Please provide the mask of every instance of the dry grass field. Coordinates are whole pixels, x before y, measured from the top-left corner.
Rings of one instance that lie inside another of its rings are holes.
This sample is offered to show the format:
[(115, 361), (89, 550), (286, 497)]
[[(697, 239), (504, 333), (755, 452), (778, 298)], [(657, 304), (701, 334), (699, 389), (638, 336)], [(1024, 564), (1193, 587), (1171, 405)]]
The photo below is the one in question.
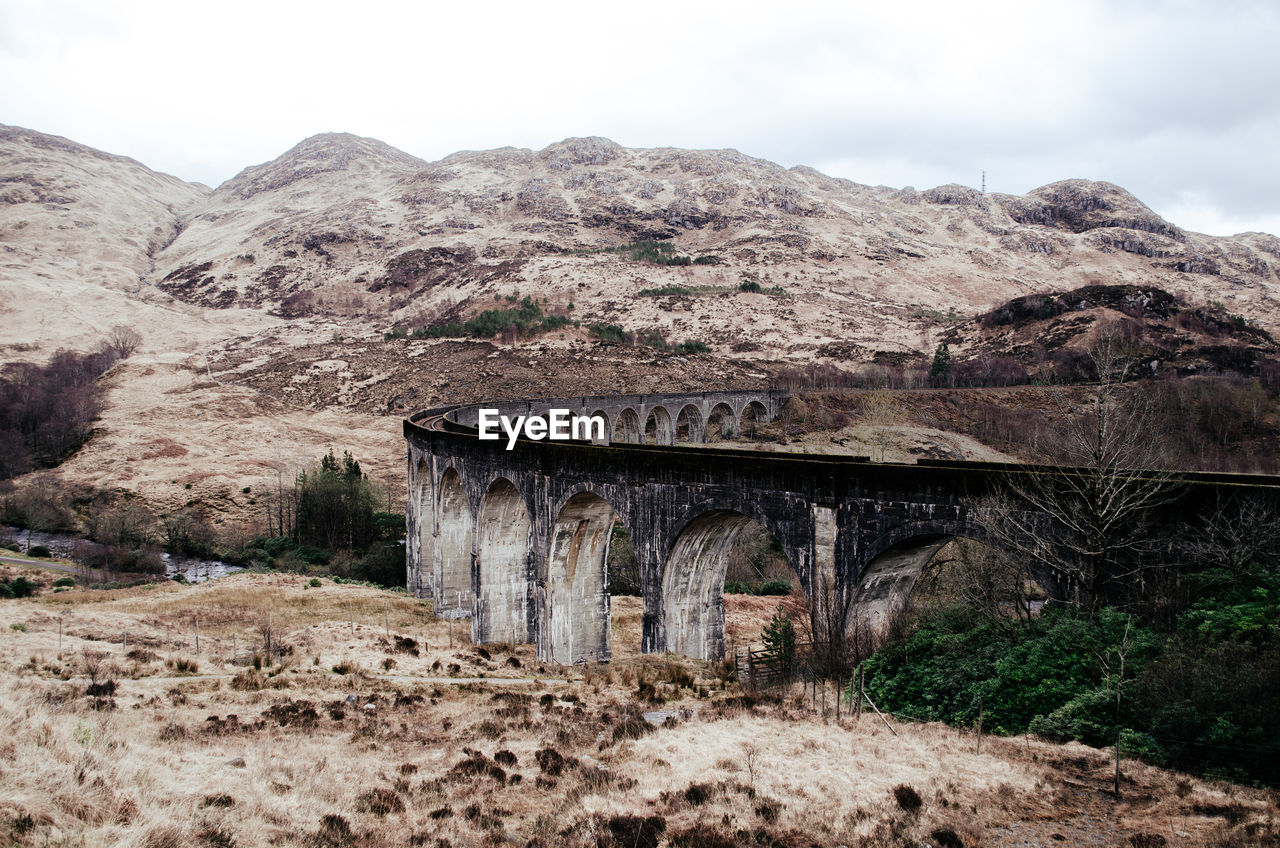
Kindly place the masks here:
[[(538, 664), (531, 646), (471, 645), (466, 623), (435, 619), (428, 605), (399, 593), (282, 575), (242, 574), (195, 586), (168, 584), (108, 591), (45, 591), (36, 598), (0, 601), (0, 844), (27, 846), (478, 846), (482, 845), (683, 846), (1235, 846), (1279, 844), (1277, 793), (1201, 781), (1127, 762), (1122, 800), (1111, 796), (1108, 752), (1026, 738), (976, 740), (949, 727), (834, 715), (834, 697), (814, 703), (799, 689), (769, 694), (745, 692), (719, 668), (678, 658), (639, 655), (639, 599), (614, 598), (614, 662), (572, 669)], [(729, 641), (747, 645), (774, 605), (771, 599), (729, 597)], [(46, 586), (59, 575), (31, 570)]]

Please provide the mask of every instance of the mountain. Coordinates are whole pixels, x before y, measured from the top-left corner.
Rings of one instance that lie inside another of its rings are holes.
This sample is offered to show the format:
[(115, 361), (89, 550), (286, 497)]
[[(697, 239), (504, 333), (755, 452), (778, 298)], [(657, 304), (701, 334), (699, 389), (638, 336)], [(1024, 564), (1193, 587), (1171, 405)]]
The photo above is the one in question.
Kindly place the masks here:
[[(1280, 332), (1280, 238), (1253, 232), (1222, 239), (1185, 231), (1115, 184), (1067, 179), (1016, 197), (952, 185), (923, 190), (862, 185), (803, 167), (787, 168), (731, 150), (629, 149), (603, 138), (570, 138), (537, 151), (511, 148), (462, 152), (428, 163), (373, 139), (338, 133), (320, 134), (210, 190), (56, 136), (0, 125), (0, 363), (47, 359), (61, 346), (89, 350), (117, 323), (142, 333), (142, 350), (108, 374), (106, 408), (91, 441), (56, 473), (101, 488), (126, 486), (163, 510), (196, 501), (234, 521), (255, 513), (255, 492), (333, 447), (352, 449), (368, 469), (393, 482), (403, 476), (402, 447), (392, 415), (436, 403), (497, 397), (762, 385), (787, 366), (851, 368), (868, 361), (915, 366), (946, 340), (956, 362), (1069, 362), (1070, 347), (1098, 320), (1124, 314), (1150, 328), (1150, 356), (1186, 373), (1271, 356), (1276, 344), (1261, 331)], [(523, 321), (529, 330), (486, 338), (449, 339), (487, 309), (471, 335)], [(707, 344), (708, 353), (677, 357), (671, 347), (680, 342)], [(630, 333), (646, 346), (617, 344)]]
[[(407, 329), (466, 315), (513, 291), (532, 292), (563, 308), (572, 301), (578, 318), (711, 343), (719, 352), (855, 360), (881, 348), (916, 348), (921, 324), (949, 311), (971, 315), (1019, 295), (1099, 284), (1154, 286), (1195, 299), (1222, 301), (1226, 308), (1277, 330), (1280, 239), (1259, 233), (1217, 238), (1188, 232), (1163, 219), (1122, 188), (1108, 183), (1066, 179), (1017, 197), (950, 185), (922, 191), (865, 186), (800, 167), (789, 169), (730, 150), (628, 149), (602, 138), (570, 138), (539, 151), (509, 148), (459, 153), (428, 164), (372, 139), (330, 133), (308, 139), (270, 163), (247, 169), (183, 212), (178, 239), (161, 251), (148, 281), (179, 300), (211, 307), (265, 308), (290, 316), (360, 317)], [(666, 240), (678, 253), (710, 264), (673, 266), (631, 261), (625, 253), (603, 252), (641, 240)], [(639, 291), (675, 286), (731, 292), (744, 283), (782, 289), (788, 297), (733, 295), (700, 298), (639, 296)]]
[(0, 124), (0, 311), (9, 316), (0, 344), (0, 357), (9, 358), (29, 347), (87, 346), (115, 323), (126, 321), (138, 305), (157, 294), (146, 281), (154, 269), (154, 259), (177, 236), (180, 217), (209, 193), (210, 189), (153, 171), (134, 160), (101, 152), (66, 139)]
[[(20, 343), (98, 329), (130, 300), (177, 309), (218, 325), (261, 326), (267, 311), (282, 317), (355, 321), (367, 329), (416, 328), (465, 317), (513, 292), (533, 293), (581, 320), (709, 343), (717, 352), (769, 359), (864, 360), (877, 350), (918, 350), (927, 326), (946, 314), (974, 315), (1017, 296), (1103, 284), (1157, 287), (1198, 301), (1213, 300), (1271, 330), (1280, 330), (1280, 238), (1252, 233), (1222, 239), (1188, 232), (1163, 219), (1122, 188), (1108, 183), (1066, 179), (1016, 197), (949, 185), (922, 191), (860, 185), (804, 167), (787, 168), (731, 150), (629, 149), (603, 138), (570, 138), (537, 151), (513, 148), (460, 152), (430, 164), (373, 139), (338, 133), (318, 134), (212, 190), (151, 171), (137, 162), (28, 130), (5, 128), (0, 132), (0, 215), (8, 307), (20, 302), (29, 326), (13, 339)], [(698, 265), (654, 264), (615, 249), (642, 240), (664, 241)], [(219, 319), (209, 309), (241, 311)], [(50, 320), (70, 325), (51, 333)]]

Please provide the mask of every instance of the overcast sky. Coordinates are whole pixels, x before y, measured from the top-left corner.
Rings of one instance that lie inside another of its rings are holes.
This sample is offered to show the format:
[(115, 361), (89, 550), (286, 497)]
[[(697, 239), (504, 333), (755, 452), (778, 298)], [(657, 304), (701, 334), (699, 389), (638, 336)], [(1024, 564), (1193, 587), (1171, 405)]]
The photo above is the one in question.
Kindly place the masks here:
[(429, 161), (460, 150), (512, 146), (538, 149), (570, 135), (604, 135), (626, 146), (730, 147), (789, 166), (803, 164), (863, 183), (924, 188), (952, 181), (977, 187), (985, 169), (988, 190), (1019, 193), (1058, 179), (1080, 177), (1117, 182), (1175, 224), (1219, 236), (1252, 229), (1280, 234), (1280, 2), (1014, 2), (676, 3), (441, 3), (319, 2), (58, 2), (54, 0), (0, 0), (0, 121), (64, 136), (212, 186), (320, 131), (346, 131), (377, 138)]

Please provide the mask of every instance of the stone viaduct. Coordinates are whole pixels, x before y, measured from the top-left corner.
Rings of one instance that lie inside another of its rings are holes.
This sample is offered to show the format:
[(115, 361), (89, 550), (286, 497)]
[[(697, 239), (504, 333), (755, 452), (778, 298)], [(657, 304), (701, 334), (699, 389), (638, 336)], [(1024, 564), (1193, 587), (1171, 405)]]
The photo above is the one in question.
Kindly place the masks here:
[[(639, 562), (643, 592), (642, 649), (714, 660), (725, 653), (723, 586), (732, 542), (753, 521), (765, 526), (785, 552), (811, 605), (838, 604), (846, 628), (858, 617), (872, 622), (905, 600), (921, 570), (948, 539), (963, 537), (993, 543), (969, 514), (972, 505), (1009, 473), (1042, 473), (1031, 467), (965, 462), (871, 463), (864, 458), (683, 445), (730, 435), (779, 415), (787, 393), (742, 391), (657, 395), (577, 397), (438, 408), (417, 413), (403, 424), (408, 447), (407, 561), (409, 591), (433, 599), (438, 615), (471, 618), (474, 642), (535, 642), (540, 659), (561, 664), (610, 659), (610, 607), (605, 561), (615, 518), (626, 527)], [(497, 408), (503, 415), (545, 414), (550, 408), (606, 417), (606, 437), (589, 442), (519, 440), (511, 451), (505, 441), (478, 440), (475, 425), (479, 408)], [(1280, 480), (1249, 475), (1191, 475), (1211, 487), (1266, 484), (1280, 491)], [(1052, 597), (1064, 597), (1066, 588), (1056, 573), (1031, 574)]]

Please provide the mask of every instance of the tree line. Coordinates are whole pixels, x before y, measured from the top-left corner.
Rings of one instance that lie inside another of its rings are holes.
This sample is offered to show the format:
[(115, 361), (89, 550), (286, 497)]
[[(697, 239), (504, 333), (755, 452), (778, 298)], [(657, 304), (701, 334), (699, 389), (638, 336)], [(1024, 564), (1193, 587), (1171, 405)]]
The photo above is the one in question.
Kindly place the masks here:
[(77, 450), (88, 438), (101, 408), (102, 392), (98, 379), (118, 361), (131, 355), (141, 343), (141, 337), (132, 327), (114, 327), (97, 351), (88, 354), (59, 349), (44, 365), (30, 362), (9, 363), (0, 370), (0, 480), (14, 477), (36, 468), (56, 466)]

